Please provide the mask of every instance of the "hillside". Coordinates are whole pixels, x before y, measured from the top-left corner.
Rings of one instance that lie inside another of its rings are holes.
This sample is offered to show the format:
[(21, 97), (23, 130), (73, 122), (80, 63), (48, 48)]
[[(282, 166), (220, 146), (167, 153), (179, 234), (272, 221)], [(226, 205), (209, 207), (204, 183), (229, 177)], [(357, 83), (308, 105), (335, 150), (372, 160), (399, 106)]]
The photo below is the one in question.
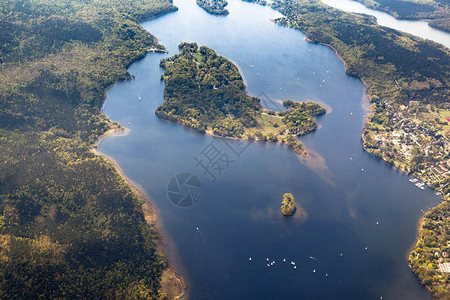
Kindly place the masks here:
[(425, 19), (429, 21), (431, 26), (450, 32), (450, 3), (445, 0), (372, 0), (356, 0), (371, 8), (387, 12), (397, 18), (404, 19)]

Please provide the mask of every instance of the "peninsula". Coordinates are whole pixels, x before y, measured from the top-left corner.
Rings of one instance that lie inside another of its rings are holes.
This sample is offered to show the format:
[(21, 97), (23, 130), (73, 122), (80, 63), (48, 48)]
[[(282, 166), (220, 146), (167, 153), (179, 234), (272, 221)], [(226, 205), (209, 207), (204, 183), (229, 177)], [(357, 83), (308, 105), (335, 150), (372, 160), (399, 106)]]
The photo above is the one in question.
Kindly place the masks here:
[(161, 66), (166, 70), (162, 78), (165, 82), (164, 103), (156, 109), (156, 115), (161, 118), (173, 121), (202, 133), (206, 133), (223, 137), (285, 143), (297, 154), (307, 154), (307, 152), (295, 136), (306, 134), (315, 130), (318, 126), (312, 116), (320, 115), (325, 113), (325, 108), (313, 102), (298, 103), (288, 99), (282, 103), (289, 110), (281, 112), (267, 111), (260, 106), (260, 99), (248, 95), (245, 90), (245, 86), (237, 67), (227, 59), (217, 54), (211, 49), (205, 46), (200, 47), (195, 43), (181, 43), (179, 47), (181, 52), (172, 57), (161, 61)]

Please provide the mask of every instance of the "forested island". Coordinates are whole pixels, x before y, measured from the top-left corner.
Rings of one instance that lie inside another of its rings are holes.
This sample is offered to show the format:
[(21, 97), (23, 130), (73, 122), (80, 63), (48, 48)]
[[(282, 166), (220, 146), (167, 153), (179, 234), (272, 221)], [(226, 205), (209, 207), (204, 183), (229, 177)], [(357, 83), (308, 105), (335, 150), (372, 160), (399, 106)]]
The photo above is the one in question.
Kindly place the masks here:
[(161, 61), (161, 66), (166, 70), (162, 78), (165, 82), (164, 101), (155, 112), (158, 117), (172, 121), (200, 132), (223, 137), (286, 143), (296, 154), (308, 154), (301, 143), (295, 139), (295, 136), (306, 134), (318, 128), (316, 122), (312, 116), (324, 114), (326, 110), (314, 102), (298, 103), (288, 99), (282, 103), (289, 110), (281, 112), (267, 111), (260, 106), (260, 99), (247, 95), (243, 79), (235, 65), (206, 46), (199, 47), (196, 43), (180, 43), (180, 53)]
[(229, 3), (225, 0), (196, 0), (196, 3), (202, 8), (208, 12), (208, 13), (216, 15), (228, 15), (229, 11), (225, 8), (228, 4)]
[(412, 20), (424, 19), (428, 20), (430, 25), (443, 30), (450, 32), (450, 2), (445, 0), (428, 0), (424, 1), (410, 0), (355, 0), (362, 3), (367, 7), (387, 12), (396, 18), (405, 19), (414, 19)]
[[(63, 0), (5, 0), (0, 2), (0, 251), (0, 299), (162, 299), (166, 295), (160, 279), (167, 266), (167, 261), (161, 252), (157, 252), (158, 235), (154, 223), (147, 224), (141, 206), (149, 205), (123, 179), (110, 161), (89, 151), (104, 132), (119, 128), (118, 124), (111, 122), (101, 111), (106, 89), (118, 81), (131, 78), (126, 69), (133, 61), (144, 56), (149, 49), (162, 49), (154, 37), (140, 27), (139, 21), (155, 17), (176, 10), (171, 1), (162, 0), (134, 1), (105, 0), (93, 1)], [(171, 286), (172, 292), (181, 292), (177, 287)]]
[(295, 200), (292, 194), (290, 193), (285, 193), (283, 196), (282, 204), (280, 208), (281, 209), (281, 213), (285, 216), (291, 216), (295, 213), (296, 209), (296, 205)]
[[(450, 196), (450, 175), (448, 162), (450, 150), (448, 119), (449, 115), (450, 81), (450, 51), (442, 45), (378, 25), (373, 17), (343, 12), (329, 7), (316, 0), (305, 1), (299, 0), (274, 0), (272, 6), (286, 16), (276, 20), (279, 24), (296, 28), (304, 31), (311, 42), (330, 45), (343, 60), (348, 74), (362, 78), (370, 98), (372, 111), (367, 117), (363, 132), (364, 148), (369, 152), (382, 158), (400, 169), (417, 177), (443, 194), (443, 203), (433, 210), (438, 214), (445, 214)], [(430, 280), (423, 281), (423, 268), (428, 269), (432, 261), (427, 253), (420, 259), (411, 260), (413, 269), (421, 281), (435, 297), (449, 297), (448, 272), (441, 268), (433, 268), (439, 275)], [(418, 246), (425, 236), (429, 236), (429, 230), (421, 225)], [(435, 244), (438, 248), (446, 247), (448, 239), (436, 239)], [(447, 219), (439, 217), (435, 222), (439, 228), (445, 226)], [(423, 224), (431, 218), (427, 215)]]

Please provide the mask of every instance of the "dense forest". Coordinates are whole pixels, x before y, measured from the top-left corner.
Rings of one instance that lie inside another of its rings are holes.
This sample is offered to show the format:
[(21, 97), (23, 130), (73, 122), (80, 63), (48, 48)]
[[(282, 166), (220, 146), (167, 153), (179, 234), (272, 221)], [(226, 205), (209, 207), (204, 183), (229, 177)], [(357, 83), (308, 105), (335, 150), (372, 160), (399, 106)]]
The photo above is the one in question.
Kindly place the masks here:
[(162, 78), (165, 82), (164, 101), (155, 112), (158, 117), (176, 122), (182, 125), (203, 133), (207, 132), (217, 136), (232, 137), (244, 139), (286, 143), (296, 154), (304, 154), (305, 150), (295, 136), (306, 134), (317, 129), (316, 121), (311, 117), (325, 113), (325, 109), (319, 105), (311, 102), (299, 103), (289, 100), (283, 101), (284, 106), (289, 110), (281, 112), (267, 111), (261, 107), (259, 98), (249, 96), (246, 92), (243, 80), (236, 66), (225, 58), (217, 54), (211, 49), (205, 46), (200, 47), (195, 43), (180, 43), (180, 53), (161, 61), (161, 66), (166, 70)]
[(225, 0), (196, 0), (196, 3), (210, 14), (219, 15), (228, 15), (229, 11), (225, 8), (228, 4), (229, 3)]
[(371, 8), (387, 12), (397, 18), (406, 19), (426, 19), (430, 21), (430, 25), (446, 31), (450, 32), (450, 2), (446, 0), (427, 0), (423, 1), (411, 0), (356, 0)]
[(109, 0), (82, 1), (68, 0), (2, 0), (0, 4), (0, 245), (0, 299), (77, 299), (157, 299), (165, 297), (160, 290), (161, 275), (167, 264), (164, 257), (155, 251), (156, 229), (147, 225), (141, 207), (143, 201), (119, 175), (110, 162), (89, 152), (95, 141), (106, 131), (120, 126), (109, 121), (100, 111), (106, 89), (116, 81), (131, 78), (125, 68), (133, 61), (144, 56), (150, 47), (160, 47), (152, 36), (139, 26), (139, 20), (152, 18), (176, 9), (169, 0), (135, 0), (131, 1)]
[(209, 125), (217, 135), (228, 136), (239, 136), (243, 134), (243, 128), (255, 126), (256, 122), (257, 111), (260, 110), (259, 99), (248, 96), (245, 91), (245, 86), (237, 67), (224, 57), (218, 55), (211, 49), (204, 46), (198, 47), (197, 43), (183, 43), (179, 45), (181, 52), (173, 57), (160, 61), (165, 70), (164, 77), (166, 85), (164, 93), (164, 103), (155, 112), (160, 117), (174, 121), (204, 133)]

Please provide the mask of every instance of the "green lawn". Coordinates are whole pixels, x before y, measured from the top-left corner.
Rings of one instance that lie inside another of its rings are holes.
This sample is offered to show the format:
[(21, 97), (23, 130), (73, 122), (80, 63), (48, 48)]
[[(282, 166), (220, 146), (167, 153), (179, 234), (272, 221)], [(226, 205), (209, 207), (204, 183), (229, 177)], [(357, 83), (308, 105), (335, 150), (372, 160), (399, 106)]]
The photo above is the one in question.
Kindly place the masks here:
[[(286, 130), (286, 125), (282, 122), (282, 118), (278, 116), (274, 116), (266, 114), (267, 113), (262, 113), (260, 117), (257, 118), (257, 121), (258, 125), (254, 127), (250, 128), (246, 128), (245, 132), (246, 136), (249, 133), (254, 134), (255, 131), (259, 131), (264, 134), (266, 135), (270, 133), (275, 134), (276, 134), (283, 130)], [(274, 123), (278, 125), (278, 127), (274, 127)]]

